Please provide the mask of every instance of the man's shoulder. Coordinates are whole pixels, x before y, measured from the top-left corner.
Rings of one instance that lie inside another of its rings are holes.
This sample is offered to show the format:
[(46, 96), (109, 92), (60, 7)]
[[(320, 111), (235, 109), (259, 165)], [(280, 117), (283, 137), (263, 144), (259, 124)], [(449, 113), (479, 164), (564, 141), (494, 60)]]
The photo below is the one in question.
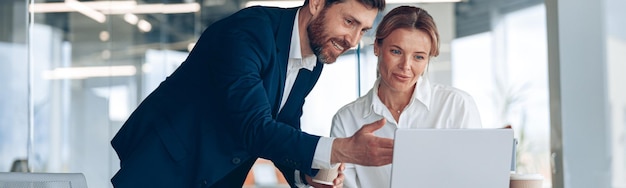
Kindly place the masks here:
[(252, 7), (247, 7), (240, 10), (235, 13), (236, 14), (266, 14), (270, 15), (277, 14), (282, 14), (294, 11), (297, 11), (297, 8), (281, 8), (277, 7), (257, 6), (250, 6)]
[(262, 20), (266, 22), (269, 21), (276, 21), (281, 20), (281, 16), (290, 16), (292, 12), (294, 16), (297, 9), (291, 8), (263, 7), (265, 6), (251, 6), (253, 7), (248, 7), (240, 10), (229, 17), (229, 19), (237, 19), (241, 21), (252, 21), (249, 23), (256, 23), (260, 24), (258, 21)]
[(293, 22), (293, 18), (287, 19), (291, 14), (295, 19), (295, 12), (298, 9), (288, 9), (272, 7), (253, 6), (245, 8), (209, 26), (208, 30), (212, 30), (218, 33), (214, 35), (223, 36), (228, 33), (236, 33), (237, 36), (242, 34), (260, 36), (267, 39), (272, 38), (268, 35), (274, 35), (280, 26), (285, 24), (292, 25), (294, 23), (287, 23), (285, 20), (290, 20)]

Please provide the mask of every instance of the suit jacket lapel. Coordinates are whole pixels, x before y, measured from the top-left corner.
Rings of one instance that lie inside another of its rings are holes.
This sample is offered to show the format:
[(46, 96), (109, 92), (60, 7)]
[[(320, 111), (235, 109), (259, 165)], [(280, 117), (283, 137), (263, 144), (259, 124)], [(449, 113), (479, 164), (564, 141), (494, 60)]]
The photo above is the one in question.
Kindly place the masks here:
[(278, 117), (279, 120), (282, 120), (291, 125), (295, 125), (298, 129), (300, 124), (299, 120), (302, 113), (302, 107), (305, 101), (305, 97), (308, 95), (315, 85), (320, 76), (323, 67), (323, 63), (318, 62), (312, 72), (306, 69), (300, 69), (291, 91), (288, 99)]
[(290, 47), (291, 41), (291, 36), (296, 13), (297, 13), (298, 7), (290, 9), (280, 16), (280, 24), (278, 24), (278, 27), (275, 32), (277, 59), (279, 71), (279, 80), (277, 81), (279, 85), (275, 101), (273, 106), (272, 113), (274, 117), (277, 117), (282, 99), (282, 97), (286, 97), (288, 96), (282, 96), (285, 84)]

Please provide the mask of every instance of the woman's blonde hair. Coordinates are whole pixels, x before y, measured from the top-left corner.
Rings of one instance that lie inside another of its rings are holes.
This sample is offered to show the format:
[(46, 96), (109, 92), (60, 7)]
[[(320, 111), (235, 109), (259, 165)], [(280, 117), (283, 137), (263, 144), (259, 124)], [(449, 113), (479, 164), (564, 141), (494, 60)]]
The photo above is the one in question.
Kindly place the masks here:
[(394, 30), (402, 28), (409, 29), (415, 29), (420, 30), (428, 34), (430, 38), (431, 44), (431, 48), (429, 56), (434, 57), (439, 56), (439, 36), (437, 28), (432, 17), (424, 10), (420, 8), (411, 6), (401, 6), (396, 8), (395, 8), (387, 14), (384, 17), (378, 26), (376, 33), (376, 40), (377, 45), (382, 44), (382, 41), (391, 34)]

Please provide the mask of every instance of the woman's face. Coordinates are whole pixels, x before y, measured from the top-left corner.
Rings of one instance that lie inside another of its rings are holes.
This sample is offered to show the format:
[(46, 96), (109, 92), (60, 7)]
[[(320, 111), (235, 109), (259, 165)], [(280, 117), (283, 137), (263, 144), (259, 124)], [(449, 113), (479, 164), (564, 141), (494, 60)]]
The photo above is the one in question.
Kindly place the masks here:
[(381, 44), (375, 43), (374, 47), (375, 55), (378, 56), (378, 67), (381, 78), (381, 89), (389, 89), (400, 92), (405, 91), (412, 92), (415, 85), (420, 75), (424, 72), (429, 61), (429, 54), (431, 47), (430, 39), (427, 33), (420, 30), (400, 28), (391, 32), (389, 36), (383, 39)]

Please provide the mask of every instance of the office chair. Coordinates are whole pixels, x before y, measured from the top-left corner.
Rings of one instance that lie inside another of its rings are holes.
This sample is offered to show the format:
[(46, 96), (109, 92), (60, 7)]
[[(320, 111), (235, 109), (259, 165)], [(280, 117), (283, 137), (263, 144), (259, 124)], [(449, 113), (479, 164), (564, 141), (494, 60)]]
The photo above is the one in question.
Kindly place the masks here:
[(87, 188), (86, 179), (82, 173), (34, 173), (12, 172), (0, 172), (0, 188)]

